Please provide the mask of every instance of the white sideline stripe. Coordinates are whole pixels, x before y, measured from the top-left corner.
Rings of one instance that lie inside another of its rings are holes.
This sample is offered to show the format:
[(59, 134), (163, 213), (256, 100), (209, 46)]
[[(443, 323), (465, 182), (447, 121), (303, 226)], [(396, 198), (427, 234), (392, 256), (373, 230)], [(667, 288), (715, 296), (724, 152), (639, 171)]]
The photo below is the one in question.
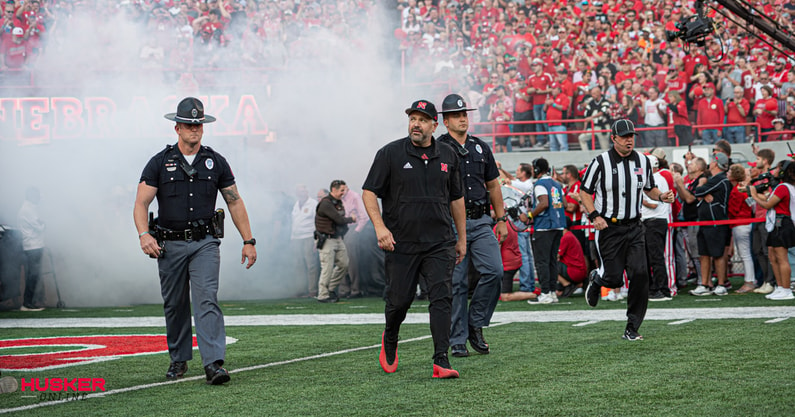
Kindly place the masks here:
[(668, 325), (677, 325), (689, 323), (693, 321), (695, 321), (695, 319), (684, 319), (686, 320), (681, 320), (668, 323)]
[(788, 317), (781, 317), (777, 318), (766, 321), (764, 322), (767, 324), (777, 323), (788, 319)]
[(571, 326), (576, 327), (581, 327), (593, 324), (596, 324), (600, 322), (598, 321), (585, 321), (587, 322), (576, 323)]
[[(384, 313), (368, 313), (364, 314), (291, 314), (269, 315), (225, 315), (225, 326), (251, 326), (272, 325), (276, 326), (384, 324)], [(666, 321), (696, 318), (701, 319), (773, 319), (782, 317), (795, 318), (795, 306), (772, 306), (768, 307), (683, 308), (653, 308), (648, 310), (645, 320), (659, 320)], [(42, 318), (4, 319), (0, 320), (0, 328), (103, 328), (156, 327), (165, 328), (165, 320), (163, 316), (150, 317), (104, 318)], [(491, 323), (512, 322), (537, 322), (626, 321), (626, 309), (598, 309), (546, 311), (533, 310), (508, 312), (495, 312)], [(429, 324), (429, 314), (425, 313), (409, 313), (403, 323), (410, 324)]]

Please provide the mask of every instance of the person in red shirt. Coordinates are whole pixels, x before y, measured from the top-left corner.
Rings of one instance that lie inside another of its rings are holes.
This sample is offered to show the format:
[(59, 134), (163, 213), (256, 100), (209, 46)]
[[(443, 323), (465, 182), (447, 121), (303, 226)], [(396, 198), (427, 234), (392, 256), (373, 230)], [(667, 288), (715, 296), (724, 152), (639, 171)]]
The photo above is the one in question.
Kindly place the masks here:
[[(732, 185), (728, 202), (728, 216), (730, 220), (739, 219), (754, 219), (754, 212), (747, 202), (748, 195), (745, 190), (747, 176), (744, 167), (738, 164), (733, 164), (730, 168), (727, 176)], [(743, 225), (731, 225), (732, 229), (732, 234), (737, 252), (742, 260), (744, 268), (744, 285), (735, 292), (739, 293), (747, 293), (752, 291), (756, 288), (755, 283), (755, 278), (754, 265), (751, 248), (751, 240), (752, 224), (745, 224)], [(742, 187), (742, 191), (737, 187)]]
[(576, 237), (572, 234), (570, 230), (572, 223), (571, 219), (567, 218), (567, 225), (562, 235), (558, 252), (558, 272), (556, 294), (558, 297), (565, 298), (572, 294), (575, 289), (582, 284), (587, 274), (587, 269), (584, 255), (581, 244)]
[[(528, 91), (529, 87), (526, 85), (515, 93), (514, 121), (529, 121), (533, 120), (533, 109), (532, 100)], [(513, 132), (517, 134), (519, 147), (526, 147), (528, 140), (528, 135), (523, 134), (526, 132), (533, 132), (534, 128), (532, 124), (527, 123), (523, 124), (517, 124), (513, 125)], [(533, 145), (535, 145), (535, 135), (529, 135), (529, 142)]]
[(677, 142), (674, 144), (678, 146), (690, 145), (693, 140), (692, 127), (688, 115), (688, 111), (686, 103), (679, 92), (675, 90), (668, 91), (668, 111), (669, 117), (668, 122), (669, 126), (673, 126)]
[[(734, 96), (726, 101), (725, 106), (725, 111), (727, 118), (727, 124), (745, 124), (747, 115), (750, 110), (750, 103), (744, 96), (745, 92), (743, 87), (739, 85), (734, 87)], [(733, 144), (746, 142), (746, 126), (727, 126), (725, 129), (725, 138), (728, 142)]]
[(550, 151), (568, 151), (568, 136), (566, 132), (566, 128), (562, 120), (567, 118), (566, 111), (570, 105), (570, 101), (567, 95), (563, 94), (560, 84), (555, 83), (550, 84), (551, 93), (546, 100), (543, 109), (546, 115), (548, 122), (548, 127), (550, 134)]
[(11, 38), (4, 41), (2, 45), (2, 50), (0, 54), (0, 69), (18, 69), (23, 68), (27, 65), (27, 61), (31, 54), (31, 49), (29, 44), (24, 37), (24, 31), (20, 26), (13, 29)]
[[(547, 95), (550, 93), (550, 86), (553, 82), (552, 76), (544, 71), (544, 61), (536, 57), (532, 62), (533, 73), (527, 79), (528, 91), (531, 95), (533, 107), (533, 112), (534, 120), (539, 121), (546, 120), (546, 115), (544, 111), (544, 107)], [(537, 147), (546, 141), (546, 138), (540, 134), (535, 139), (535, 146)], [(537, 132), (544, 132), (548, 130), (547, 125), (540, 123), (535, 125)]]
[[(491, 110), (489, 116), (489, 121), (496, 123), (493, 131), (501, 136), (495, 136), (494, 143), (494, 152), (511, 152), (512, 148), (511, 146), (510, 129), (510, 125), (502, 122), (508, 122), (512, 120), (511, 113), (506, 108), (506, 102), (503, 100), (498, 100), (491, 106)], [(497, 88), (505, 88), (500, 86)]]
[[(723, 124), (725, 115), (723, 102), (719, 98), (715, 97), (715, 87), (713, 83), (709, 82), (704, 85), (703, 90), (704, 97), (698, 102), (697, 109), (697, 125), (712, 125)], [(700, 129), (702, 141), (706, 144), (712, 144), (716, 142), (721, 135), (721, 131), (715, 125)]]
[(776, 118), (778, 109), (778, 103), (776, 99), (772, 97), (773, 93), (773, 88), (768, 85), (765, 85), (760, 88), (762, 98), (757, 101), (754, 107), (753, 113), (760, 127), (762, 135), (761, 140), (766, 140), (766, 136), (764, 133), (772, 131), (773, 127), (772, 121)]
[[(501, 254), (503, 266), (503, 273), (501, 294), (499, 299), (502, 301), (519, 301), (535, 299), (537, 296), (534, 292), (517, 291), (513, 292), (513, 283), (514, 277), (522, 265), (522, 257), (519, 246), (518, 239), (518, 233), (514, 227), (510, 226), (507, 229), (508, 232), (505, 239), (500, 245)], [(496, 224), (494, 230), (496, 235)]]

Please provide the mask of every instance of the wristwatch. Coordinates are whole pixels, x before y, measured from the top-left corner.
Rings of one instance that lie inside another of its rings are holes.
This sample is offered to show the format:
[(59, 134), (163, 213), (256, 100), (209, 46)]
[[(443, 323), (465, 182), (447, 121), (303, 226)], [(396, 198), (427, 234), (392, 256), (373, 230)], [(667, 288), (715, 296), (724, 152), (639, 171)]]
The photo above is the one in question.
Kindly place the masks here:
[(600, 217), (601, 216), (598, 211), (594, 210), (588, 214), (588, 219), (592, 222), (594, 221), (596, 217)]
[(507, 214), (497, 218), (495, 219), (499, 222), (500, 221), (507, 222), (508, 216)]
[(243, 241), (243, 243), (244, 245), (249, 244), (253, 246), (257, 245), (256, 244), (256, 240), (255, 238), (251, 238), (253, 239)]

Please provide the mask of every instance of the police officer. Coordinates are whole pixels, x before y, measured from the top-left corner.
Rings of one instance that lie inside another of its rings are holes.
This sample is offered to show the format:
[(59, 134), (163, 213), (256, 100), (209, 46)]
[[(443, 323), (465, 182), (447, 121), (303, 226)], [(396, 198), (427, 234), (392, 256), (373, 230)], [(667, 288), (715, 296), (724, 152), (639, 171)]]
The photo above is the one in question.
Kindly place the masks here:
[[(475, 109), (469, 109), (461, 96), (457, 94), (450, 94), (443, 100), (442, 111), (444, 124), (449, 132), (439, 137), (439, 141), (448, 144), (457, 150), (461, 163), (461, 176), (465, 194), (467, 247), (467, 255), (456, 268), (453, 275), (453, 312), (450, 345), (452, 356), (465, 357), (469, 355), (466, 345), (467, 339), (474, 350), (482, 354), (489, 354), (489, 347), (482, 334), (482, 327), (488, 326), (499, 298), (503, 268), (499, 245), (507, 235), (506, 219), (499, 179), (499, 171), (489, 146), (478, 138), (468, 134), (468, 112)], [(468, 271), (470, 257), (472, 266), (479, 272), (480, 276), (468, 307)], [(492, 219), (490, 215), (490, 205), (494, 209), (497, 219), (496, 231), (499, 243), (492, 229)]]
[[(219, 385), (231, 380), (228, 373), (222, 366), (225, 358), (225, 332), (223, 316), (217, 300), (220, 262), (219, 235), (213, 223), (215, 201), (219, 190), (227, 204), (232, 219), (243, 239), (241, 264), (247, 262), (246, 269), (250, 268), (256, 260), (255, 240), (252, 236), (246, 208), (239, 194), (229, 165), (223, 156), (206, 146), (201, 145), (204, 124), (215, 121), (215, 117), (204, 114), (203, 104), (197, 98), (187, 97), (178, 104), (177, 112), (166, 114), (165, 118), (176, 122), (177, 144), (170, 145), (150, 159), (143, 171), (138, 188), (133, 214), (142, 250), (146, 254), (157, 259), (166, 320), (167, 340), (171, 362), (165, 378), (173, 380), (184, 375), (187, 370), (187, 361), (192, 359), (191, 307), (189, 295), (192, 297), (198, 344), (208, 384)], [(156, 230), (150, 230), (147, 217), (148, 207), (156, 196), (158, 203), (158, 218)]]
[[(460, 374), (451, 368), (448, 357), (451, 305), (451, 279), (454, 266), (465, 256), (466, 247), (465, 210), (459, 172), (459, 159), (454, 149), (434, 139), (432, 135), (438, 124), (436, 107), (428, 100), (417, 100), (406, 112), (409, 116), (409, 136), (389, 143), (378, 151), (363, 186), (362, 199), (376, 233), (379, 247), (385, 251), (386, 289), (385, 324), (379, 361), (382, 368), (388, 374), (397, 371), (398, 361), (397, 353), (399, 329), (413, 300), (420, 275), (426, 282), (428, 290), (431, 335), (434, 343), (433, 378), (457, 378)], [(382, 198), (383, 216), (379, 208), (377, 198)], [(457, 240), (452, 228), (453, 219), (457, 230)]]
[(587, 169), (580, 190), (581, 201), (596, 231), (595, 239), (600, 260), (599, 269), (591, 272), (586, 293), (586, 301), (592, 307), (596, 306), (600, 297), (601, 287), (618, 288), (623, 285), (623, 274), (625, 270), (629, 279), (629, 288), (627, 314), (628, 322), (622, 338), (631, 341), (643, 339), (638, 330), (645, 316), (648, 304), (649, 279), (643, 228), (640, 221), (642, 200), (641, 192), (645, 192), (652, 200), (669, 203), (674, 201), (673, 191), (662, 192), (655, 186), (650, 160), (634, 150), (635, 129), (633, 123), (626, 119), (618, 119), (611, 127), (612, 148), (594, 158)]

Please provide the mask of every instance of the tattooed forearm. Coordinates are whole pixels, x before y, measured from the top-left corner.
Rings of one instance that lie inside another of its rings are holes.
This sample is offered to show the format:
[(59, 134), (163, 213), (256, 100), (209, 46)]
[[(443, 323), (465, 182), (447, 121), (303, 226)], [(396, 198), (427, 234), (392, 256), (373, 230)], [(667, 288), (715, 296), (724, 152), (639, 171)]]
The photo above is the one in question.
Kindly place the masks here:
[(227, 203), (230, 203), (236, 201), (240, 199), (240, 195), (239, 195), (235, 184), (232, 186), (228, 187), (221, 190), (222, 195), (224, 199)]

